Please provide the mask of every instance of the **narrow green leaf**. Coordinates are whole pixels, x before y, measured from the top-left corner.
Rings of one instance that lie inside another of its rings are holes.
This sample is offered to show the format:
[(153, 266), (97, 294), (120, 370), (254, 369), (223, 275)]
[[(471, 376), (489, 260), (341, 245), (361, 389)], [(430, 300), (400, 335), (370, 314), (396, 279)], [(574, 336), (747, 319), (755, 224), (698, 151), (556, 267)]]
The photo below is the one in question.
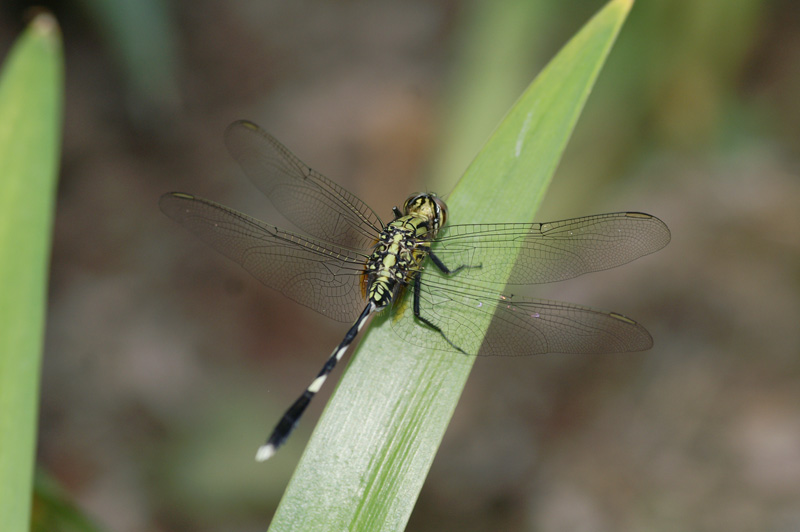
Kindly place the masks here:
[(40, 14), (35, 18), (8, 55), (0, 79), (0, 531), (23, 531), (29, 529), (33, 476), (39, 381), (46, 299), (52, 216), (59, 153), (63, 67), (60, 34), (56, 21), (48, 14)]
[[(405, 344), (382, 318), (374, 320), (371, 329), (348, 368), (315, 431), (276, 514), (271, 531), (403, 530), (409, 517), (473, 363), (472, 357), (430, 351)], [(451, 223), (531, 222), (598, 73), (631, 6), (632, 0), (613, 0), (587, 24), (545, 68), (523, 94), (482, 149), (448, 200)]]

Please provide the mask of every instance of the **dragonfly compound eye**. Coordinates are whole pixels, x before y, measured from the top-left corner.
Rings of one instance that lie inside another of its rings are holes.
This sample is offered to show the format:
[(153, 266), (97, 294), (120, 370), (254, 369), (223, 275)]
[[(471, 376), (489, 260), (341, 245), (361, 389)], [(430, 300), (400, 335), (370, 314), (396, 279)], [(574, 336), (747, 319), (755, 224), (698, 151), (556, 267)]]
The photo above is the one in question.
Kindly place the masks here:
[(438, 224), (440, 228), (445, 225), (448, 213), (447, 207), (444, 201), (434, 195), (431, 196), (431, 197), (437, 208), (437, 213), (439, 222)]
[(403, 214), (407, 215), (411, 211), (415, 210), (415, 206), (424, 195), (425, 194), (419, 193), (414, 193), (408, 197), (404, 203), (403, 210)]

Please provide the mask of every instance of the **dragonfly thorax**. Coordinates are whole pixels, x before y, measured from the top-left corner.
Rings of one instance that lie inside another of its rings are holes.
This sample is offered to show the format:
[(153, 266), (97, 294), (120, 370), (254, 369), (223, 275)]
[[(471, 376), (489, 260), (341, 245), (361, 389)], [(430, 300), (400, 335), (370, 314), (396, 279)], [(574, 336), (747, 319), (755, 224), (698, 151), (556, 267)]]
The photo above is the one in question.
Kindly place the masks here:
[(377, 308), (383, 308), (390, 304), (403, 287), (409, 284), (422, 269), (422, 263), (430, 251), (430, 244), (443, 224), (446, 217), (446, 205), (433, 194), (416, 194), (409, 197), (405, 202), (402, 215), (387, 225), (381, 233), (373, 251), (366, 264), (363, 289), (368, 300), (374, 303)]

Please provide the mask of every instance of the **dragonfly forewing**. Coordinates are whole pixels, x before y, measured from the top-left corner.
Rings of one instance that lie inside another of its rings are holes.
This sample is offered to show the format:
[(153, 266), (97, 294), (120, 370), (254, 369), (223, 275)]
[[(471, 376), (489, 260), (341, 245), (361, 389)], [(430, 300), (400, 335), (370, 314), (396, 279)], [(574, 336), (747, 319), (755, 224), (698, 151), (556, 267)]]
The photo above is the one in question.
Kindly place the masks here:
[(366, 256), (358, 252), (285, 231), (208, 200), (181, 193), (170, 193), (162, 196), (159, 202), (162, 211), (218, 251), (240, 265), (262, 283), (281, 292), (291, 299), (338, 321), (352, 322), (363, 309), (364, 301), (361, 289), (361, 282)]
[(434, 247), (435, 254), (451, 269), (464, 265), (471, 267), (459, 272), (459, 279), (496, 283), (498, 279), (504, 279), (510, 264), (514, 264), (509, 279), (502, 284), (539, 284), (570, 279), (587, 273), (613, 268), (654, 252), (666, 246), (670, 239), (670, 233), (666, 225), (658, 218), (642, 213), (622, 212), (583, 217), (554, 222), (525, 224), (516, 223), (448, 226), (444, 228)]
[(337, 184), (306, 165), (277, 140), (252, 122), (242, 120), (232, 123), (226, 131), (225, 140), (229, 151), (255, 186), (269, 198), (278, 211), (305, 233), (340, 246), (356, 250), (367, 250), (373, 245), (384, 226), (377, 214), (361, 200)]

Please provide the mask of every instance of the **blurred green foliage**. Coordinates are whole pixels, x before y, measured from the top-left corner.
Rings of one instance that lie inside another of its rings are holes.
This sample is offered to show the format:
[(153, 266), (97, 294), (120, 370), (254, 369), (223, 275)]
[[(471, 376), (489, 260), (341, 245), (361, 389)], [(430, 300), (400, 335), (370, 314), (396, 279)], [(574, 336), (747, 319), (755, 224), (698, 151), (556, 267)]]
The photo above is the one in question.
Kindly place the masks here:
[(180, 74), (180, 58), (178, 46), (178, 29), (174, 23), (172, 10), (177, 7), (171, 2), (163, 0), (79, 0), (104, 41), (118, 72), (125, 82), (128, 118), (141, 128), (154, 127), (167, 116), (175, 116), (181, 105), (178, 78)]
[(30, 532), (99, 532), (103, 530), (85, 516), (82, 510), (70, 501), (70, 496), (56, 480), (40, 470), (35, 477), (35, 484)]

